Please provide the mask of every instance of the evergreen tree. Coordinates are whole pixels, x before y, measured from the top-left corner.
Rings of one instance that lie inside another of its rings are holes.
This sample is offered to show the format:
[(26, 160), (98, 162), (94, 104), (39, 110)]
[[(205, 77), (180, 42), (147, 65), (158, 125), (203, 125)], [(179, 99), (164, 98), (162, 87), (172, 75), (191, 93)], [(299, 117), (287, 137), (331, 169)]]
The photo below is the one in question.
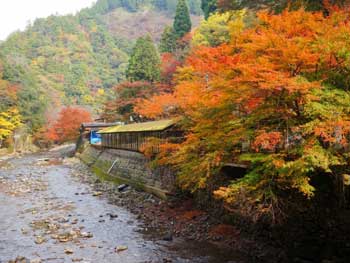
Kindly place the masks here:
[(129, 60), (129, 64), (126, 73), (128, 80), (133, 81), (148, 81), (152, 82), (160, 80), (160, 58), (155, 46), (150, 36), (149, 36), (139, 38), (136, 42)]
[(201, 0), (201, 7), (204, 13), (205, 19), (208, 19), (211, 13), (215, 12), (217, 9), (217, 1), (215, 0)]
[(176, 12), (174, 20), (173, 29), (174, 27), (174, 33), (177, 39), (182, 38), (186, 33), (190, 32), (192, 25), (188, 7), (185, 1), (186, 0), (179, 0), (178, 4), (177, 5)]
[(172, 53), (175, 49), (176, 41), (176, 37), (175, 37), (173, 28), (169, 26), (166, 26), (162, 34), (159, 47), (159, 51), (162, 53)]

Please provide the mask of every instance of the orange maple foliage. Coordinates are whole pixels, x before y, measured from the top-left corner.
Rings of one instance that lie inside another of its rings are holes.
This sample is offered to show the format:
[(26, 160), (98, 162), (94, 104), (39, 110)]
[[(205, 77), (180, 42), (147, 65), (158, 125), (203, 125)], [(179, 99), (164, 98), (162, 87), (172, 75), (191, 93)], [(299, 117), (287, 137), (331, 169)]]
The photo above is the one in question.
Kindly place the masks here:
[(205, 188), (213, 180), (224, 163), (248, 157), (241, 152), (244, 147), (249, 153), (249, 160), (260, 163), (255, 169), (244, 178), (215, 192), (216, 196), (222, 198), (231, 205), (236, 202), (238, 197), (251, 196), (239, 202), (249, 211), (253, 211), (250, 206), (257, 207), (262, 214), (273, 211), (279, 211), (278, 193), (287, 190), (296, 190), (310, 198), (315, 190), (310, 183), (310, 177), (315, 170), (328, 171), (332, 165), (340, 165), (346, 158), (333, 149), (345, 148), (349, 146), (350, 125), (349, 104), (350, 97), (343, 91), (350, 88), (350, 66), (349, 60), (350, 48), (350, 13), (344, 9), (333, 8), (327, 17), (321, 12), (307, 12), (303, 9), (295, 11), (285, 11), (277, 15), (266, 12), (258, 13), (259, 24), (236, 35), (233, 42), (216, 47), (200, 47), (192, 51), (183, 66), (177, 69), (175, 81), (177, 84), (173, 93), (144, 100), (137, 107), (138, 111), (152, 118), (167, 116), (181, 117), (183, 128), (187, 132), (186, 139), (168, 158), (168, 163), (174, 165), (178, 170), (178, 181), (183, 188), (192, 191)]
[(176, 58), (174, 54), (170, 53), (163, 53), (161, 59), (161, 77), (162, 83), (166, 84), (171, 85), (173, 80), (173, 76), (177, 68), (177, 67), (181, 65), (181, 62)]
[(252, 145), (252, 147), (255, 151), (259, 152), (260, 150), (275, 151), (277, 150), (278, 146), (282, 142), (283, 138), (282, 134), (279, 132), (271, 132), (261, 131), (261, 134), (256, 136), (254, 141)]
[(77, 139), (79, 135), (79, 130), (81, 123), (86, 122), (91, 122), (92, 118), (90, 112), (82, 108), (78, 107), (66, 107), (60, 111), (58, 119), (47, 128), (45, 135), (46, 139), (53, 142), (60, 143), (71, 141), (73, 141)]

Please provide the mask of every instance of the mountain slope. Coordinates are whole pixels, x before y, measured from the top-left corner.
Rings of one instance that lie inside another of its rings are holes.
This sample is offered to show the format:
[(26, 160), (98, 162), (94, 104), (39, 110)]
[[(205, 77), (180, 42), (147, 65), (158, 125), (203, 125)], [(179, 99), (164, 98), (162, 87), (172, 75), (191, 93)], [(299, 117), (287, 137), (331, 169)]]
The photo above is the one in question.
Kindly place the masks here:
[[(172, 23), (173, 13), (177, 0), (100, 0), (90, 8), (84, 9), (76, 15), (60, 16), (53, 16), (43, 19), (38, 19), (23, 32), (15, 32), (5, 41), (0, 44), (0, 61), (4, 69), (4, 79), (19, 85), (20, 110), (25, 122), (35, 129), (42, 125), (45, 118), (44, 114), (49, 115), (62, 105), (84, 105), (97, 110), (113, 86), (124, 78), (124, 74), (128, 59), (128, 55), (136, 38), (149, 33), (157, 42), (165, 26)], [(198, 12), (200, 0), (189, 0), (194, 14)], [(200, 16), (193, 15), (194, 24), (198, 23)]]
[[(155, 42), (159, 42), (162, 33), (166, 25), (172, 25), (173, 21), (173, 14), (169, 15), (169, 12), (151, 10), (149, 9), (141, 10), (134, 12), (128, 12), (121, 8), (118, 8), (104, 15), (102, 19), (111, 35), (115, 37), (120, 37), (131, 40), (136, 40), (137, 38), (149, 33)], [(201, 16), (195, 15), (191, 16), (193, 27), (197, 26), (202, 18)]]

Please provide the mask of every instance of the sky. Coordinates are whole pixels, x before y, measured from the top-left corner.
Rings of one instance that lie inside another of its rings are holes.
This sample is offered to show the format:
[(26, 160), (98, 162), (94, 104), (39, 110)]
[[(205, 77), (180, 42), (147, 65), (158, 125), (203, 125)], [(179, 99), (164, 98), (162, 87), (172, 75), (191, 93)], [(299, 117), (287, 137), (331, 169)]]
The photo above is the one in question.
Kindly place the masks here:
[(5, 40), (8, 35), (13, 32), (17, 30), (24, 30), (30, 20), (32, 22), (37, 18), (42, 18), (57, 13), (61, 15), (68, 14), (73, 14), (81, 9), (86, 7), (90, 7), (97, 0), (0, 0), (0, 40)]

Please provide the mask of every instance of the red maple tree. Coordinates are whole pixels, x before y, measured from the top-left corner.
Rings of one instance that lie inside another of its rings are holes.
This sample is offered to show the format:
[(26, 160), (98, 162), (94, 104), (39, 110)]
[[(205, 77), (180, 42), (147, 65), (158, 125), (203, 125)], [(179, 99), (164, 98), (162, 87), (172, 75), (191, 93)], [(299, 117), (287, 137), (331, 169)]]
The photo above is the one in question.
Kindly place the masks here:
[(46, 139), (52, 142), (59, 143), (67, 142), (69, 141), (73, 141), (77, 139), (79, 135), (79, 128), (82, 122), (91, 122), (92, 118), (90, 112), (82, 108), (78, 107), (67, 107), (62, 109), (57, 120), (47, 128), (45, 135)]

